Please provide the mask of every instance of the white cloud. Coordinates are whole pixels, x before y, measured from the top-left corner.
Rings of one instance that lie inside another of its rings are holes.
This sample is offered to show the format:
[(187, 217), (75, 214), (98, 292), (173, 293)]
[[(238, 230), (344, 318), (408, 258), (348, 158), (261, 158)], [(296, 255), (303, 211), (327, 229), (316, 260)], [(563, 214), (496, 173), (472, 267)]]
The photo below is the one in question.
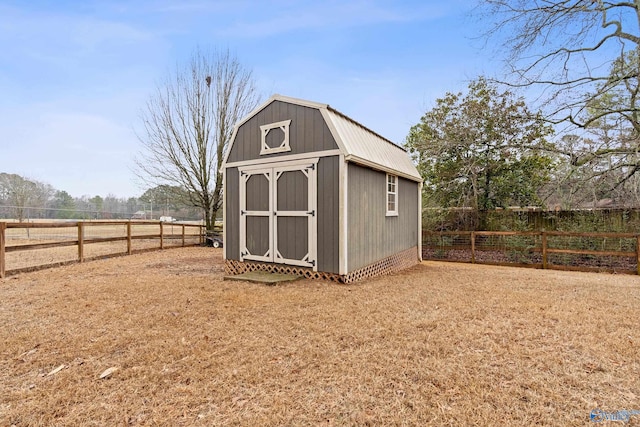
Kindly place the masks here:
[(132, 45), (151, 42), (156, 38), (154, 34), (140, 27), (104, 18), (96, 18), (89, 15), (69, 14), (51, 12), (23, 11), (0, 5), (0, 43), (5, 61), (10, 57), (13, 61), (34, 60), (38, 62), (51, 63), (58, 66), (69, 66), (69, 59), (77, 59), (98, 54), (104, 55), (107, 51)]

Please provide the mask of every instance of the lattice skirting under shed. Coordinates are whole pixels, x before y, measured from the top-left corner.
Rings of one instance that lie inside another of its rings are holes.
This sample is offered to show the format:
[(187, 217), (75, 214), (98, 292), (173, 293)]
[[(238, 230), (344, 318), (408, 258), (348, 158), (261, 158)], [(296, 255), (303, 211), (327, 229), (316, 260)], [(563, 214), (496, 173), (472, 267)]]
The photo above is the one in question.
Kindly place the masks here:
[(368, 278), (389, 274), (403, 270), (419, 263), (417, 246), (393, 255), (342, 276), (343, 278), (342, 283), (349, 283)]
[(282, 274), (294, 274), (303, 276), (310, 279), (330, 280), (335, 282), (348, 284), (357, 281), (382, 275), (390, 274), (410, 267), (419, 263), (417, 247), (413, 247), (351, 272), (345, 275), (323, 272), (316, 272), (309, 268), (270, 263), (247, 261), (225, 260), (225, 274), (231, 275), (242, 274), (246, 272), (261, 271)]

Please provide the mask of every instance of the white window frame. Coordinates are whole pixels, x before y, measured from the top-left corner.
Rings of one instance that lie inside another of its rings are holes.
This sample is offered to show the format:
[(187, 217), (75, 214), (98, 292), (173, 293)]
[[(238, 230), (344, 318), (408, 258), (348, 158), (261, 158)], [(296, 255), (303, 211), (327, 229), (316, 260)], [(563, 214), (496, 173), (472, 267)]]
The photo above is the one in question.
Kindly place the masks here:
[[(398, 216), (398, 175), (386, 174), (385, 186), (386, 192), (385, 202), (386, 216)], [(389, 209), (389, 200), (390, 196), (393, 196), (394, 205), (394, 209), (392, 210)], [(393, 190), (389, 188), (392, 183), (393, 187)], [(393, 182), (390, 182), (390, 179), (393, 179)]]
[[(292, 120), (286, 120), (284, 121), (277, 122), (260, 126), (261, 134), (261, 148), (260, 155), (270, 154), (275, 153), (286, 152), (291, 151), (289, 140), (289, 127)], [(279, 129), (283, 131), (284, 137), (282, 142), (279, 146), (275, 147), (269, 147), (266, 142), (266, 138), (269, 132), (274, 129)]]

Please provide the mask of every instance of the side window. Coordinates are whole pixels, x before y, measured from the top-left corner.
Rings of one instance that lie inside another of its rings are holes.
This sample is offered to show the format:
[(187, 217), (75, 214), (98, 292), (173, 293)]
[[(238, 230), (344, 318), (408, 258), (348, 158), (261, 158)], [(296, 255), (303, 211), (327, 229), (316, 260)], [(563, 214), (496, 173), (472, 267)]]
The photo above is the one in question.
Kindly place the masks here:
[(393, 175), (387, 174), (386, 187), (387, 197), (387, 201), (386, 216), (398, 216), (397, 201), (397, 186), (398, 180), (397, 176)]

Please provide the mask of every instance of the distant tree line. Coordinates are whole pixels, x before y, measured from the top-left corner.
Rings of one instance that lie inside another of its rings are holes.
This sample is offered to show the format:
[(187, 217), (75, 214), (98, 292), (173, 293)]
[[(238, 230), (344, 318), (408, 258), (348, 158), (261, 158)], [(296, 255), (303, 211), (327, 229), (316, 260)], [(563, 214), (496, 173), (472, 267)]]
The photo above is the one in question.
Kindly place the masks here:
[(109, 194), (103, 197), (99, 195), (91, 196), (72, 197), (69, 193), (63, 190), (58, 190), (49, 184), (15, 174), (0, 173), (0, 219), (15, 219), (19, 221), (24, 221), (30, 219), (129, 219), (135, 215), (148, 219), (157, 219), (161, 216), (170, 216), (180, 220), (203, 220), (202, 209), (191, 207), (183, 202), (188, 196), (179, 187), (159, 186), (147, 190), (139, 197), (122, 198)]

